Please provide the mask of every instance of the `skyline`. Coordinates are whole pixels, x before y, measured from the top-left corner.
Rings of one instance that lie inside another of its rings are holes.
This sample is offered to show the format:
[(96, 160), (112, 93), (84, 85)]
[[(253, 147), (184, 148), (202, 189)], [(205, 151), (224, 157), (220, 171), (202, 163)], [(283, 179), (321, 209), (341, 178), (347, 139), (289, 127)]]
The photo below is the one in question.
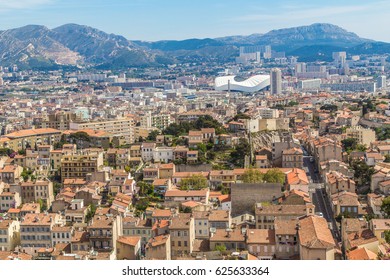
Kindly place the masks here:
[(110, 1), (104, 0), (85, 0), (81, 3), (75, 0), (20, 0), (16, 3), (4, 0), (0, 0), (0, 20), (1, 30), (16, 28), (31, 24), (43, 25), (52, 28), (68, 23), (73, 23), (90, 26), (106, 32), (121, 35), (130, 40), (156, 41), (161, 40), (180, 40), (192, 38), (212, 38), (236, 35), (249, 35), (255, 33), (265, 33), (274, 29), (293, 27), (318, 23), (328, 23), (337, 25), (364, 38), (380, 41), (390, 42), (390, 36), (379, 27), (390, 24), (390, 19), (387, 15), (386, 8), (390, 8), (390, 3), (382, 0), (367, 2), (359, 0), (355, 1), (347, 0), (341, 6), (336, 0), (330, 0), (326, 4), (315, 1), (308, 4), (301, 0), (290, 1), (282, 0), (276, 0), (271, 3), (264, 1), (247, 0), (244, 5), (236, 1), (228, 0), (224, 1), (218, 0), (212, 2), (201, 0), (184, 4), (180, 0), (168, 0), (163, 2), (155, 0)]

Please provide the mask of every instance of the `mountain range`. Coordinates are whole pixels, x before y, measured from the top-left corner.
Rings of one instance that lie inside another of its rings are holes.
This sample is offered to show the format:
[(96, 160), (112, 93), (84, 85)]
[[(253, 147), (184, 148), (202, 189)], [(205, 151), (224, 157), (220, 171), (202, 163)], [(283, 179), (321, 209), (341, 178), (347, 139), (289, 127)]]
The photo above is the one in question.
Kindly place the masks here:
[(0, 31), (0, 65), (4, 66), (16, 64), (21, 68), (42, 70), (55, 69), (62, 67), (95, 67), (105, 69), (115, 69), (131, 67), (138, 67), (157, 66), (180, 62), (206, 62), (215, 61), (224, 62), (233, 61), (234, 57), (238, 55), (239, 47), (251, 45), (271, 45), (274, 50), (286, 52), (287, 55), (299, 56), (300, 61), (330, 60), (333, 51), (346, 51), (351, 54), (379, 54), (390, 53), (390, 44), (366, 39), (335, 25), (317, 23), (313, 25), (274, 30), (264, 34), (254, 34), (247, 36), (231, 36), (215, 38), (176, 40), (168, 40), (152, 42), (131, 40), (119, 35), (109, 34), (94, 28), (82, 25), (72, 24), (66, 24), (53, 29), (38, 25), (29, 25), (19, 28)]

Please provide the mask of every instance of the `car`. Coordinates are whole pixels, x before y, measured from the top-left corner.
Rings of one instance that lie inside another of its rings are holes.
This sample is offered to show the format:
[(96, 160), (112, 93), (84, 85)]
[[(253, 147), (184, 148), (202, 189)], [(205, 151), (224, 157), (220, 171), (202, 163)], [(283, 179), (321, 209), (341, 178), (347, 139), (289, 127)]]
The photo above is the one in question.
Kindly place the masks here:
[(320, 217), (324, 217), (322, 212), (316, 212), (315, 214)]

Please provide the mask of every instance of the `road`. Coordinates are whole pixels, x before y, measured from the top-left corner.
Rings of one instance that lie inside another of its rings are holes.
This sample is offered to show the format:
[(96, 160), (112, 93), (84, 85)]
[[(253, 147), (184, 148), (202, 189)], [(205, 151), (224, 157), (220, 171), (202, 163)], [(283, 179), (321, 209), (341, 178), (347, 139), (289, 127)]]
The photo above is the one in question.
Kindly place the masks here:
[(315, 163), (310, 161), (311, 156), (304, 156), (303, 161), (304, 165), (303, 169), (305, 170), (310, 182), (309, 189), (312, 201), (315, 206), (316, 212), (321, 212), (329, 224), (330, 222), (330, 227), (334, 238), (339, 242), (341, 241), (341, 237), (339, 231), (338, 226), (334, 217), (333, 211), (331, 206), (330, 201), (327, 195), (320, 175), (316, 172), (316, 168)]

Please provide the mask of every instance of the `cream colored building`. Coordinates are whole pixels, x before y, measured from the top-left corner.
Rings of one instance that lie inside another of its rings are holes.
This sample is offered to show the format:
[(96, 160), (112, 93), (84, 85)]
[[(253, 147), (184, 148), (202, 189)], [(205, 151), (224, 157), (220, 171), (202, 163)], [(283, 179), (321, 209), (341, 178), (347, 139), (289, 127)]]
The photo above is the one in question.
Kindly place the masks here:
[(92, 173), (98, 171), (102, 168), (104, 162), (103, 155), (103, 151), (98, 149), (91, 149), (89, 150), (82, 150), (75, 153), (63, 155), (61, 159), (61, 176), (62, 180), (69, 178), (75, 179), (80, 178), (87, 179), (87, 174)]
[(380, 243), (382, 243), (386, 242), (385, 239), (385, 231), (390, 231), (390, 219), (373, 219), (369, 221), (370, 228), (374, 234), (378, 239)]
[(16, 246), (20, 244), (20, 223), (19, 221), (9, 220), (2, 220), (4, 221), (0, 221), (0, 251), (10, 251), (14, 250)]
[(178, 257), (184, 256), (188, 255), (192, 253), (195, 239), (195, 232), (194, 219), (191, 213), (181, 213), (173, 217), (171, 223), (169, 227), (171, 238), (171, 255), (172, 259), (176, 259)]
[(34, 255), (39, 248), (49, 248), (52, 246), (51, 231), (55, 224), (60, 224), (60, 214), (46, 214), (48, 213), (30, 214), (30, 213), (25, 215), (20, 225), (20, 231), (21, 245), (22, 249), (31, 250), (32, 247)]
[(54, 198), (53, 183), (49, 181), (36, 181), (32, 182), (28, 181), (30, 182), (22, 182), (20, 185), (22, 202), (25, 203), (38, 202), (40, 199), (45, 201), (47, 205), (47, 210), (51, 205), (54, 200)]
[(96, 122), (74, 122), (69, 124), (70, 130), (82, 130), (86, 129), (99, 130), (109, 133), (113, 136), (120, 137), (124, 137), (128, 143), (133, 143), (135, 138), (134, 137), (134, 128), (135, 124), (133, 118), (124, 118), (120, 119), (107, 120)]
[(116, 259), (119, 260), (135, 260), (140, 258), (141, 248), (141, 237), (137, 236), (129, 237), (131, 236), (120, 236), (116, 241)]
[(369, 148), (371, 143), (376, 141), (376, 134), (374, 130), (368, 128), (364, 128), (360, 126), (353, 126), (355, 127), (347, 128), (346, 130), (347, 138), (353, 138), (357, 139), (358, 143), (361, 144), (365, 145)]
[(156, 236), (150, 239), (145, 248), (145, 259), (150, 260), (171, 260), (171, 239), (169, 234), (165, 234), (167, 235), (162, 235)]

